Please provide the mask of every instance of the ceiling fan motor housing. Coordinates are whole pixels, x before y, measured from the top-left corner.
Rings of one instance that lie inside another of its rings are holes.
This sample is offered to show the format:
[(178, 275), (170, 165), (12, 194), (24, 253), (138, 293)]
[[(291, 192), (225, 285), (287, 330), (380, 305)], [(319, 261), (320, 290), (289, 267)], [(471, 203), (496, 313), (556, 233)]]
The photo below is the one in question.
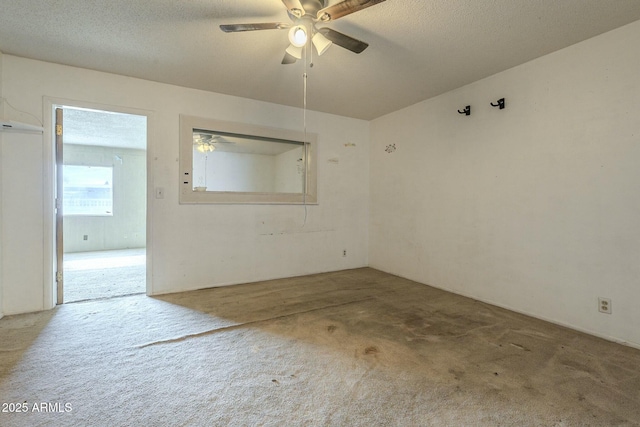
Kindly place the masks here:
[(326, 0), (301, 0), (301, 4), (304, 10), (304, 14), (312, 16), (314, 20), (317, 16), (317, 12), (325, 7)]
[(296, 8), (288, 10), (289, 17), (293, 22), (301, 18), (306, 18), (313, 22), (317, 21), (319, 17), (317, 15), (319, 10), (323, 9), (326, 5), (326, 0), (301, 0), (300, 5), (302, 6), (302, 10)]

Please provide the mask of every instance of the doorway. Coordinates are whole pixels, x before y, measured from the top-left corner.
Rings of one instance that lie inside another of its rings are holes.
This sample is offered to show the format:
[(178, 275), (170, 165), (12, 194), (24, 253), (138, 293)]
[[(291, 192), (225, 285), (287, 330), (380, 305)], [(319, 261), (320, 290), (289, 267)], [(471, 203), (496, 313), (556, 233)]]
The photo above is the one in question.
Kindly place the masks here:
[(147, 128), (147, 116), (63, 105), (55, 107), (56, 127), (56, 214), (57, 304), (142, 293), (146, 292), (146, 256)]

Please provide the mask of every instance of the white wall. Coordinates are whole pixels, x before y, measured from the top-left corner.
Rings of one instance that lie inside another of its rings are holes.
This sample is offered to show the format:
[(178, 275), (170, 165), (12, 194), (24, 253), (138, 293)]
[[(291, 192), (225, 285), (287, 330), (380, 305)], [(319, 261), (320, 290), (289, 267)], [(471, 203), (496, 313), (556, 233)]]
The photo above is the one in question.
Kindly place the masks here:
[(304, 167), (302, 159), (304, 158), (304, 147), (300, 146), (275, 156), (275, 168), (274, 191), (284, 193), (299, 193), (303, 192), (304, 184)]
[[(1, 179), (3, 184), (2, 193), (2, 258), (3, 310), (4, 314), (14, 314), (20, 312), (41, 310), (44, 304), (43, 295), (43, 211), (42, 188), (44, 183), (42, 169), (42, 134), (14, 133), (6, 132), (2, 139), (2, 158)], [(5, 65), (9, 58), (5, 54)]]
[[(65, 144), (63, 153), (64, 163), (72, 165), (105, 166), (113, 168), (113, 216), (78, 216), (70, 215), (64, 217), (64, 253), (146, 247), (146, 150)], [(88, 240), (83, 240), (86, 234)]]
[[(267, 192), (273, 192), (274, 157), (269, 155), (216, 151), (206, 155), (206, 175), (207, 187), (209, 191)], [(198, 184), (200, 176), (194, 167), (194, 173), (196, 184)], [(199, 157), (204, 158), (205, 154), (194, 151)]]
[[(370, 265), (379, 269), (608, 338), (640, 346), (640, 220), (640, 48), (640, 21), (626, 26), (373, 121), (371, 125), (371, 176)], [(613, 315), (597, 312), (597, 297), (612, 298)], [(489, 107), (489, 103), (505, 96), (506, 110)], [(466, 117), (455, 111), (470, 103), (473, 115)], [(386, 146), (395, 142), (396, 152), (385, 153)]]
[[(165, 188), (164, 199), (154, 199), (153, 187), (150, 192), (150, 227), (148, 252), (150, 259), (152, 292), (157, 294), (213, 286), (366, 266), (368, 262), (368, 158), (369, 122), (314, 112), (307, 113), (307, 129), (318, 134), (318, 182), (319, 206), (243, 205), (178, 205), (179, 114), (297, 130), (302, 129), (301, 110), (256, 101), (4, 55), (2, 93), (16, 107), (42, 118), (48, 99), (64, 99), (99, 105), (106, 109), (117, 107), (150, 111), (149, 168), (152, 186)], [(43, 161), (51, 150), (51, 131), (47, 129), (44, 136), (5, 135), (3, 139), (2, 179), (4, 183), (2, 224), (5, 234), (2, 240), (4, 251), (2, 278), (4, 285), (4, 313), (9, 314), (39, 310), (47, 307), (46, 287), (50, 269), (46, 242), (51, 239), (47, 195), (51, 185), (50, 169)], [(330, 157), (339, 157), (339, 163), (327, 163)], [(341, 257), (344, 249), (348, 251), (347, 258)], [(12, 186), (5, 185), (9, 177)], [(357, 145), (345, 147), (348, 142)]]
[(224, 191), (282, 193), (303, 193), (303, 172), (299, 170), (303, 163), (296, 160), (303, 158), (303, 147), (298, 147), (277, 155), (231, 152), (217, 150), (211, 153), (202, 153), (193, 148), (193, 187), (203, 186), (206, 178), (208, 191)]

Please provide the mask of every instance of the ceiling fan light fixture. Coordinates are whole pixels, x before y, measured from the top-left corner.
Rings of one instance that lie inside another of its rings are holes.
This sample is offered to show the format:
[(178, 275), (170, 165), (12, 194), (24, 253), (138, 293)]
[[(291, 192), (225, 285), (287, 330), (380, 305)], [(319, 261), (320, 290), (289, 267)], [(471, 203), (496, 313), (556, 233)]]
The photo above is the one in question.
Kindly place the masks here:
[(212, 142), (207, 142), (205, 141), (199, 140), (195, 142), (195, 148), (198, 152), (202, 153), (213, 152), (216, 148)]
[(307, 32), (306, 28), (302, 25), (296, 25), (290, 29), (289, 34), (289, 40), (293, 46), (297, 47), (301, 47), (306, 44), (308, 39)]
[(198, 151), (202, 153), (213, 152), (215, 149), (216, 148), (212, 145), (208, 144), (204, 144), (196, 147), (197, 151)]
[(323, 54), (333, 43), (333, 42), (327, 39), (324, 35), (319, 32), (318, 32), (313, 36), (312, 41), (316, 49), (319, 56)]
[(286, 49), (286, 53), (287, 53), (297, 59), (302, 59), (302, 57), (303, 47), (299, 46), (296, 46), (292, 44)]

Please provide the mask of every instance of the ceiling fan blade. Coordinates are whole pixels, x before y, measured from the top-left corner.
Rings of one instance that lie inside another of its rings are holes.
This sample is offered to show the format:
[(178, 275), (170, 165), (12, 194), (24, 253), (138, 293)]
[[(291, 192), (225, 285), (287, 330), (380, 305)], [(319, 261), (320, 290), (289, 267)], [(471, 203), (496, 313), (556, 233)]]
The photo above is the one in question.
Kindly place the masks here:
[(325, 22), (338, 19), (342, 17), (385, 1), (386, 0), (344, 0), (344, 1), (322, 9), (318, 11), (317, 15), (318, 19)]
[(247, 24), (236, 24), (220, 25), (221, 30), (228, 33), (233, 32), (253, 31), (260, 30), (284, 29), (288, 29), (291, 25), (286, 23), (251, 23)]
[(335, 44), (353, 52), (358, 54), (365, 50), (369, 46), (368, 43), (363, 42), (341, 33), (330, 28), (325, 27), (317, 30), (328, 39)]
[(297, 60), (295, 57), (286, 52), (284, 56), (281, 64), (286, 65), (295, 63)]

